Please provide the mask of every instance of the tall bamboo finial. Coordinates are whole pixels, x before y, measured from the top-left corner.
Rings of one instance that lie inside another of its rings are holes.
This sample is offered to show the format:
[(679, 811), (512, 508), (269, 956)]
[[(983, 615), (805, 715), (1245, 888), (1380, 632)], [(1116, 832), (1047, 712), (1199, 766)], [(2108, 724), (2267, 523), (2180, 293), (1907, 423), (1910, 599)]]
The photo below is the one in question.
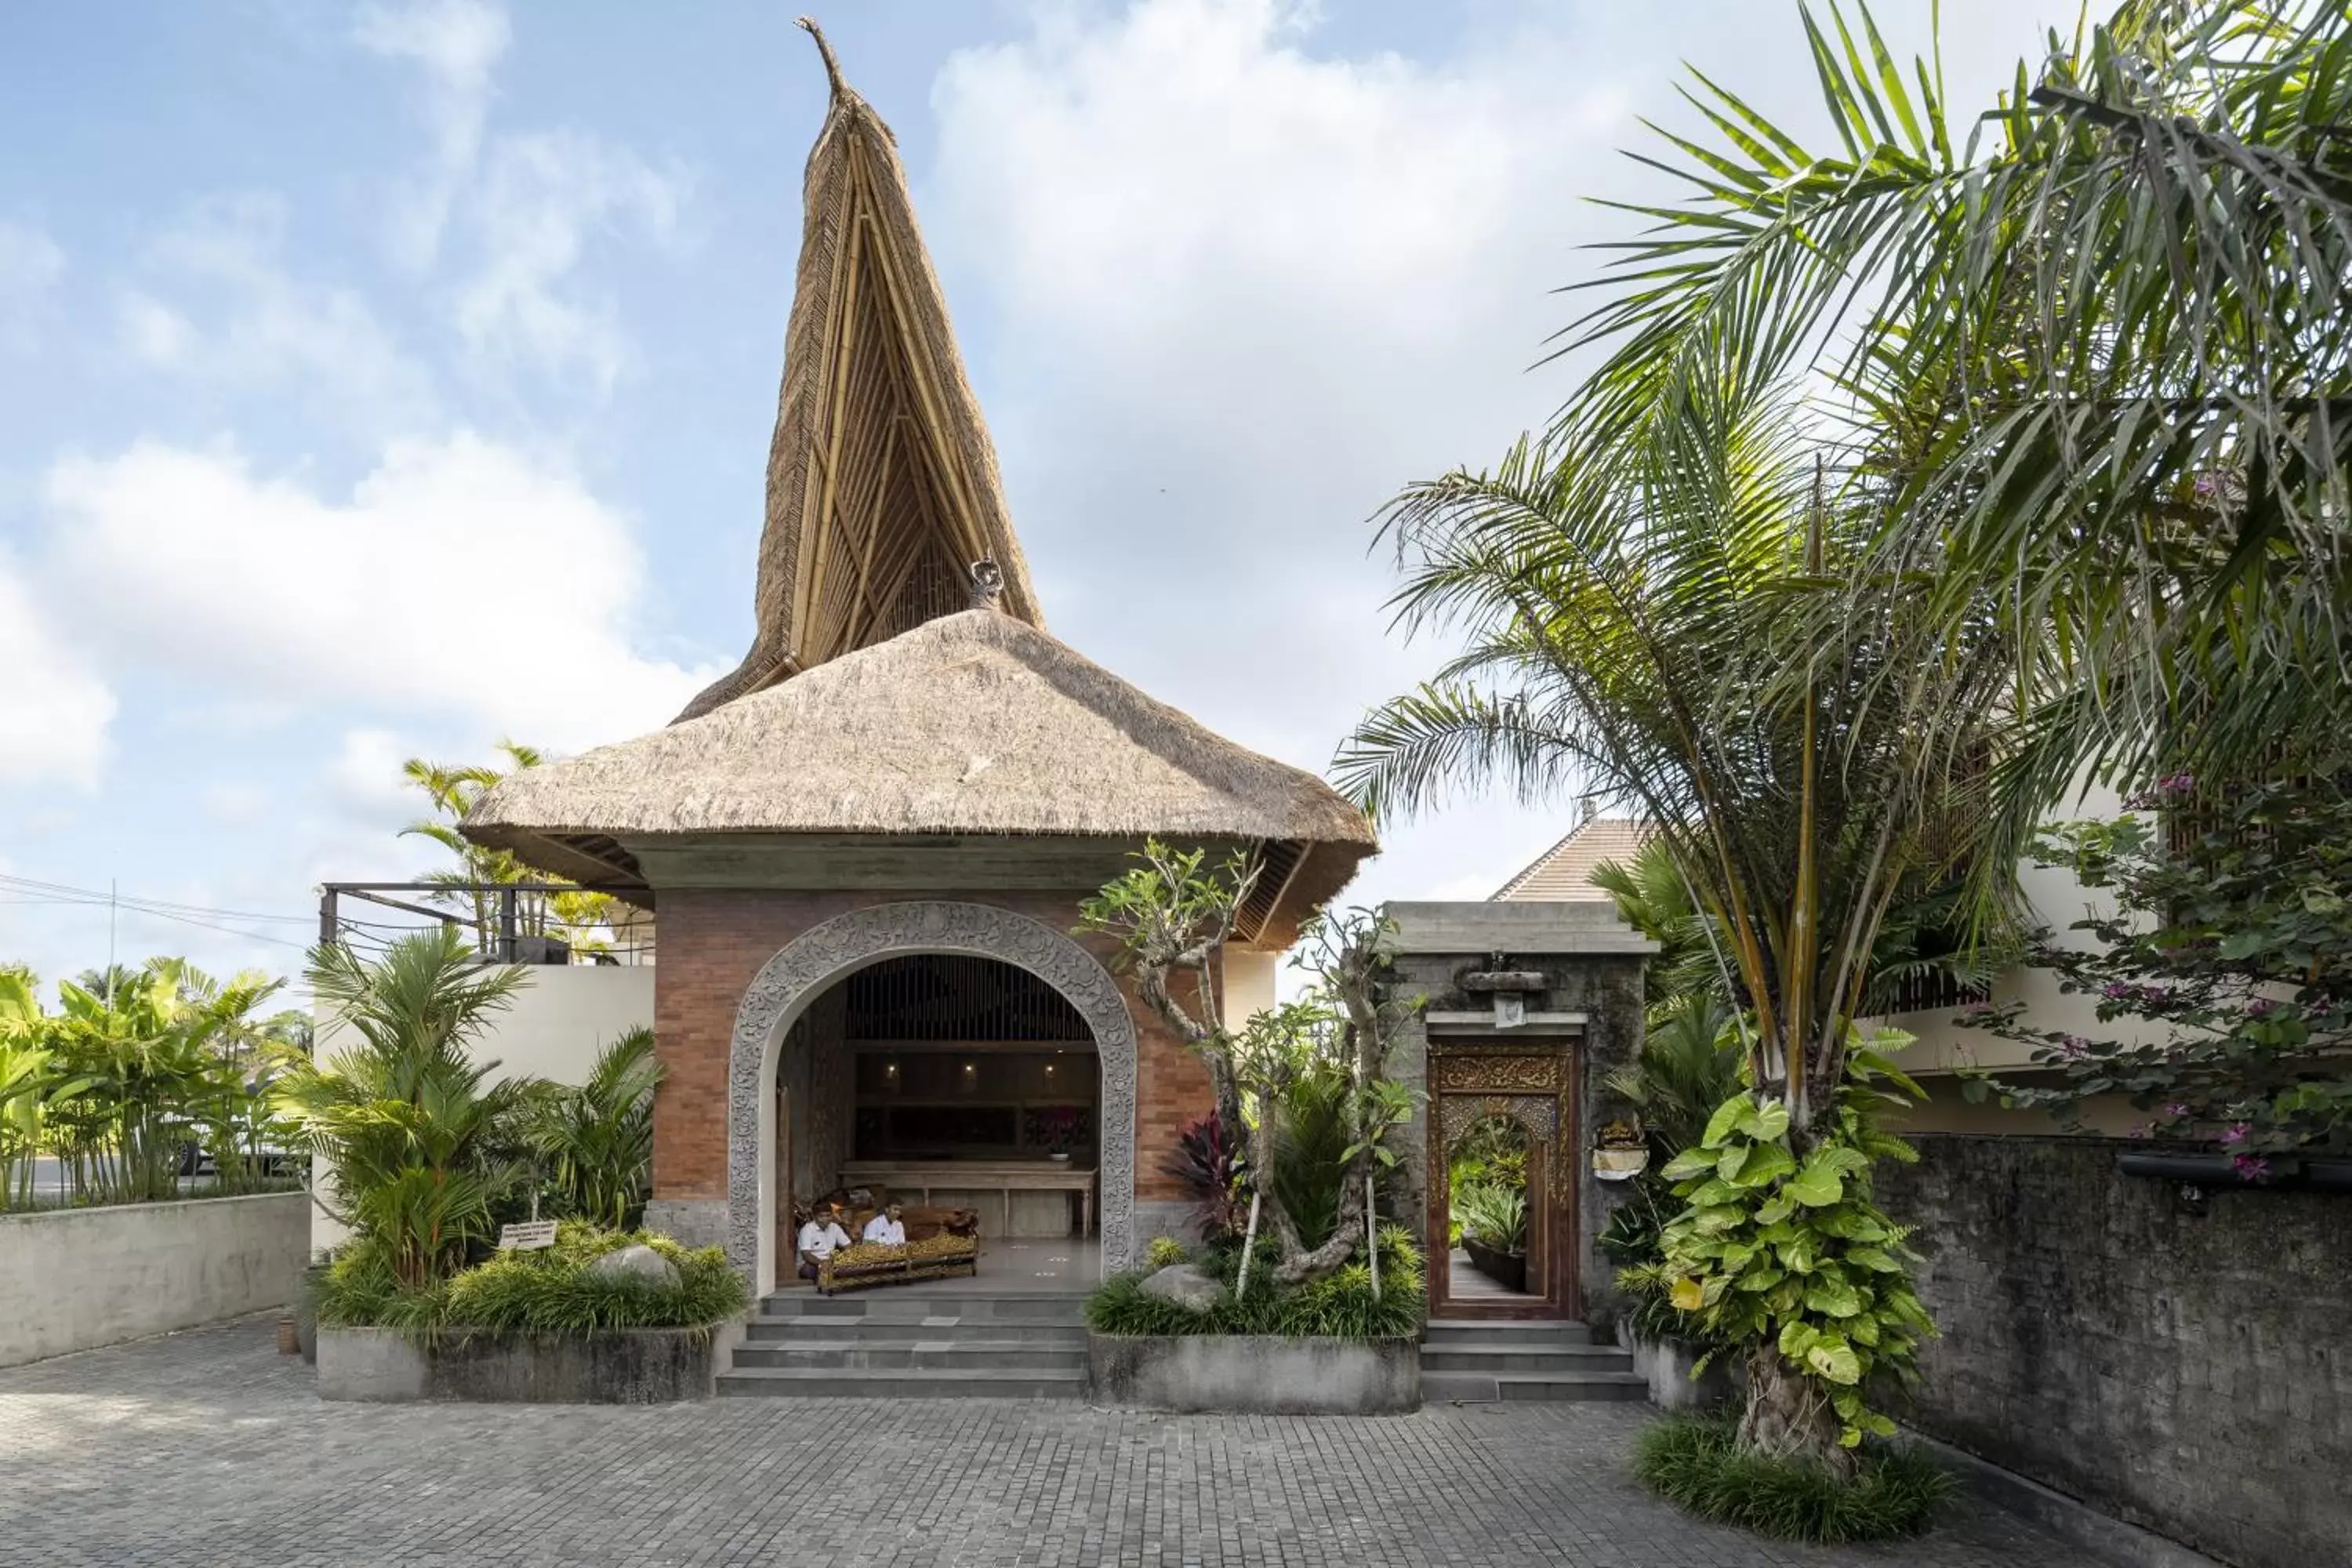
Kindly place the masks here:
[(835, 54), (818, 24), (812, 16), (803, 16), (796, 18), (796, 25), (812, 36), (821, 54), (828, 77), (833, 96), (837, 100), (847, 96), (849, 91), (844, 79)]

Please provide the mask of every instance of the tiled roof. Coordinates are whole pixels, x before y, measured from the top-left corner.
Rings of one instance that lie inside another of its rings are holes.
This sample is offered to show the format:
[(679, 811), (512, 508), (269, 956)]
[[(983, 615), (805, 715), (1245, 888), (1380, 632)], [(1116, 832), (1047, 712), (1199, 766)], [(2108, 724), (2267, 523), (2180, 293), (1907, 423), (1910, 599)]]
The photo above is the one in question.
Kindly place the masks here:
[(1581, 824), (1499, 889), (1490, 901), (1602, 900), (1609, 896), (1590, 880), (1595, 868), (1605, 861), (1631, 862), (1650, 833), (1646, 823), (1627, 819), (1595, 818)]

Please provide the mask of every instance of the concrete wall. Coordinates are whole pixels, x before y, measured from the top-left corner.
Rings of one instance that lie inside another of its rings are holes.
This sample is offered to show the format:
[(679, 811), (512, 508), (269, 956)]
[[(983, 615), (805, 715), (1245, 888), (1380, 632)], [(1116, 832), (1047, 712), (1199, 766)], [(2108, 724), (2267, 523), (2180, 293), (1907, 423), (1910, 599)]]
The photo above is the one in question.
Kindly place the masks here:
[(1088, 1335), (1090, 1398), (1097, 1405), (1173, 1411), (1297, 1415), (1373, 1415), (1411, 1412), (1422, 1405), (1420, 1344), (1414, 1338), (1360, 1340), (1236, 1335), (1125, 1336), (1093, 1333)]
[(83, 1350), (288, 1304), (298, 1295), (308, 1255), (308, 1194), (286, 1193), (0, 1216), (0, 1367)]
[(2294, 1191), (2214, 1190), (2201, 1216), (2179, 1204), (2174, 1184), (2120, 1173), (2116, 1140), (1926, 1135), (1918, 1166), (1882, 1165), (1877, 1180), (1883, 1205), (1917, 1230), (1912, 1243), (1927, 1259), (1919, 1288), (1942, 1332), (1921, 1355), (1925, 1382), (1908, 1418), (1918, 1429), (2057, 1490), (2245, 1568), (2345, 1563), (2352, 1538), (2352, 1197)]

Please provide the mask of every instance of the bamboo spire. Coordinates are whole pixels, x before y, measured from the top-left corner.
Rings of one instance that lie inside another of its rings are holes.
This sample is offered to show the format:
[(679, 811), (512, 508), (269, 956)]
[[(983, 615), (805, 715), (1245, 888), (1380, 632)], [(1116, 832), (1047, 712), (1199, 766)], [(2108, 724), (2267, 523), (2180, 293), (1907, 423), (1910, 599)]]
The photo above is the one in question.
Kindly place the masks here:
[(920, 235), (890, 129), (845, 80), (832, 46), (813, 18), (800, 17), (825, 68), (831, 100), (805, 170), (803, 233), (788, 327), (757, 573), (754, 643), (737, 669), (698, 695), (679, 717), (690, 718), (969, 604), (973, 562), (992, 560), (1003, 574), (1000, 609), (1035, 626), (1045, 624), (1003, 494), (992, 443), (964, 370), (937, 276)]

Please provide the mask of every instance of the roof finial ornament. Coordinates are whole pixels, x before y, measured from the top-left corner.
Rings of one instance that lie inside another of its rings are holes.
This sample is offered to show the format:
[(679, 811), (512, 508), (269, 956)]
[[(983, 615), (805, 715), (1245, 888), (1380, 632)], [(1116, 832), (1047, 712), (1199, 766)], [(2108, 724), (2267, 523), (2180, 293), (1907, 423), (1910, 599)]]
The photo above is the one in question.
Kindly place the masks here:
[(817, 22), (812, 16), (803, 16), (796, 18), (796, 25), (812, 36), (821, 54), (828, 77), (833, 96), (836, 100), (849, 96), (836, 57)]
[(997, 609), (1004, 585), (1003, 571), (992, 557), (985, 555), (970, 565), (971, 590), (970, 609)]

